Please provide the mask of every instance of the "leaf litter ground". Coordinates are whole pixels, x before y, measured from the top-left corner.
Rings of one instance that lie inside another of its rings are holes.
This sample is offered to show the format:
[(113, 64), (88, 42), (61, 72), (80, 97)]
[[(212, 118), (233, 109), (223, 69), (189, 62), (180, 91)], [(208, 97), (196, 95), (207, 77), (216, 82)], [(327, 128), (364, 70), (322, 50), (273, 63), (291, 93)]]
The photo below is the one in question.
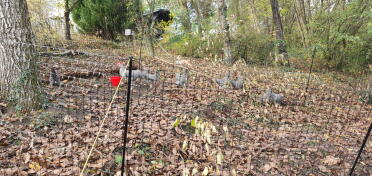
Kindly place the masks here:
[[(198, 71), (192, 74), (189, 89), (176, 89), (172, 83), (174, 76), (180, 69), (146, 56), (142, 64), (151, 70), (163, 70), (161, 85), (141, 87), (141, 83), (135, 82), (129, 128), (128, 161), (129, 175), (192, 175), (214, 174), (231, 175), (346, 175), (355, 157), (372, 117), (371, 106), (361, 103), (359, 93), (371, 83), (371, 77), (355, 80), (333, 74), (313, 73), (306, 106), (302, 106), (307, 75), (299, 71), (290, 72), (279, 68), (265, 68), (239, 65), (233, 67), (234, 73), (245, 77), (245, 90), (219, 90), (212, 86), (211, 78), (215, 78), (230, 69), (220, 64), (206, 60), (176, 57), (170, 54), (160, 52), (158, 57), (170, 63), (182, 60), (184, 66)], [(107, 80), (112, 75), (119, 74), (115, 64), (118, 60), (99, 57), (75, 56), (76, 57), (41, 58), (42, 78), (46, 83), (48, 79), (48, 68), (52, 65), (56, 66), (66, 86), (57, 87), (45, 86), (51, 105), (45, 110), (32, 113), (26, 117), (19, 117), (10, 111), (2, 117), (0, 127), (0, 175), (79, 175), (114, 91)], [(125, 91), (121, 91), (110, 112), (95, 149), (88, 163), (87, 175), (114, 175), (119, 173), (122, 147), (122, 128), (124, 113)], [(72, 49), (76, 49), (109, 55), (118, 55), (126, 57), (132, 54), (138, 57), (138, 51), (127, 46), (119, 46), (115, 43), (78, 38), (77, 42), (67, 45)], [(269, 87), (285, 95), (285, 106), (262, 105), (257, 102), (258, 97)], [(370, 139), (356, 170), (356, 175), (372, 175), (372, 140)], [(79, 81), (69, 78), (80, 77)], [(197, 117), (203, 119), (196, 122)], [(178, 120), (180, 125), (174, 125)]]

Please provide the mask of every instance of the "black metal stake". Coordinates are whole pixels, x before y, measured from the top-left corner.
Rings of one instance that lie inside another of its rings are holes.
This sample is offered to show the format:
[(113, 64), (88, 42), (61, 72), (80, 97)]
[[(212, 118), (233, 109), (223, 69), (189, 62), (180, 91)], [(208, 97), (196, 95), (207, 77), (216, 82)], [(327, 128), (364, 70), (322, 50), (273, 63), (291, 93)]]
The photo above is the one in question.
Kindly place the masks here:
[(358, 153), (357, 157), (354, 162), (352, 168), (350, 169), (349, 176), (353, 176), (352, 175), (355, 169), (356, 165), (357, 164), (360, 157), (363, 151), (367, 141), (370, 135), (372, 128), (372, 121), (370, 125), (370, 126), (366, 135), (364, 139), (361, 147)]
[(130, 103), (131, 97), (130, 99), (131, 93), (132, 69), (132, 65), (133, 57), (129, 57), (129, 71), (127, 93), (126, 104), (125, 113), (126, 117), (125, 118), (123, 134), (124, 138), (124, 146), (122, 154), (122, 157), (121, 176), (125, 175), (124, 174), (124, 170), (125, 156), (126, 152), (127, 134), (129, 114)]

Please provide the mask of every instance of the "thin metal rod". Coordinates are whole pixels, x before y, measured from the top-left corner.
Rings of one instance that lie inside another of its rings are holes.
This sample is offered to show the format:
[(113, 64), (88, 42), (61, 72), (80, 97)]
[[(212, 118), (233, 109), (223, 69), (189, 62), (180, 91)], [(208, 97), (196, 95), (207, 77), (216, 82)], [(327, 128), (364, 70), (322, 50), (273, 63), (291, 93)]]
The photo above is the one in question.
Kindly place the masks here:
[[(128, 130), (127, 132), (128, 126), (129, 112), (131, 96), (131, 89), (132, 69), (132, 65), (133, 57), (129, 57), (129, 71), (128, 82), (126, 102), (125, 115), (126, 115), (125, 118), (123, 134), (124, 138), (124, 146), (122, 154), (122, 157), (121, 176), (125, 175), (124, 174), (124, 168), (125, 158), (126, 150), (127, 138)], [(124, 79), (123, 77), (122, 79)]]
[(364, 139), (361, 147), (355, 160), (351, 169), (350, 168), (349, 176), (353, 176), (352, 175), (355, 169), (356, 165), (357, 164), (360, 157), (363, 151), (367, 141), (370, 135), (372, 128), (372, 121), (370, 125), (370, 126)]

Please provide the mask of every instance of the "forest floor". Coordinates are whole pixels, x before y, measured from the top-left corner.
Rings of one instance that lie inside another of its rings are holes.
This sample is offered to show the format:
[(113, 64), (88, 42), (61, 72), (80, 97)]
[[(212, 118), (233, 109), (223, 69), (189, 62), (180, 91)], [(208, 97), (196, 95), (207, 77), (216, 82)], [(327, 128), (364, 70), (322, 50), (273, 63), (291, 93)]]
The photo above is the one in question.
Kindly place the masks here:
[[(140, 64), (136, 58), (134, 66), (156, 71), (161, 70), (161, 82), (154, 85), (136, 81), (133, 90), (133, 96), (128, 135), (127, 156), (128, 175), (311, 175), (347, 175), (372, 120), (372, 106), (362, 102), (364, 92), (372, 85), (372, 75), (356, 78), (334, 73), (312, 73), (307, 94), (305, 89), (308, 76), (307, 71), (293, 68), (267, 67), (248, 65), (239, 62), (232, 67), (228, 67), (220, 63), (198, 58), (185, 58), (168, 53), (161, 48), (157, 48), (156, 57), (143, 56)], [(126, 87), (120, 90), (111, 109), (107, 110), (116, 88), (109, 85), (108, 78), (118, 74), (117, 62), (128, 62), (111, 56), (127, 57), (132, 55), (138, 58), (140, 54), (139, 45), (113, 43), (89, 37), (75, 36), (75, 41), (65, 44), (58, 44), (59, 48), (83, 51), (87, 54), (40, 57), (43, 86), (48, 95), (48, 106), (43, 110), (23, 116), (10, 109), (0, 118), (0, 175), (79, 175), (83, 168), (96, 135), (100, 134), (84, 171), (88, 175), (118, 175), (120, 171), (121, 152), (123, 148), (122, 135)], [(219, 78), (228, 71), (245, 78), (244, 90), (218, 89), (213, 82), (213, 78)], [(355, 175), (372, 175), (372, 139), (369, 140), (356, 169)], [(259, 104), (258, 98), (268, 88), (272, 88), (274, 92), (285, 94), (285, 105)], [(182, 66), (190, 69), (190, 82), (188, 88), (178, 88), (173, 83), (175, 73), (180, 71)], [(56, 87), (48, 85), (49, 70), (52, 65), (62, 77), (63, 86)], [(62, 52), (57, 50), (39, 48), (42, 52)], [(306, 94), (306, 106), (302, 105)]]

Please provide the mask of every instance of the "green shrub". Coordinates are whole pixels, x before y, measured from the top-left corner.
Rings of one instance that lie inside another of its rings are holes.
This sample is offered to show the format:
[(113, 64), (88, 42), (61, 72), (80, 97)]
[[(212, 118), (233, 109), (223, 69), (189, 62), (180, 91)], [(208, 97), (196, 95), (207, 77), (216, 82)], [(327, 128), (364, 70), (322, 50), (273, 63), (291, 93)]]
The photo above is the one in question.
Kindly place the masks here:
[[(215, 42), (213, 42), (210, 38), (209, 41), (205, 40), (203, 40), (199, 35), (191, 34), (193, 33), (177, 34), (167, 33), (163, 35), (163, 39), (161, 43), (161, 44), (165, 45), (166, 48), (176, 53), (177, 54), (189, 57), (194, 57), (198, 58), (207, 57), (209, 53), (215, 53), (214, 46), (213, 48)], [(218, 52), (216, 53), (220, 52), (222, 51), (216, 51)]]
[(112, 40), (116, 39), (117, 35), (123, 32), (126, 27), (134, 28), (134, 23), (135, 13), (133, 13), (133, 4), (129, 2), (124, 3), (120, 1), (110, 0), (98, 0), (100, 1), (92, 0), (85, 0), (74, 9), (73, 8), (72, 15), (74, 21), (78, 26), (81, 33), (86, 34), (94, 35), (102, 37), (103, 39)]
[(367, 69), (367, 65), (372, 63), (370, 42), (372, 38), (371, 25), (370, 20), (372, 14), (367, 10), (364, 7), (368, 6), (369, 1), (362, 1), (358, 0), (352, 2), (343, 9), (336, 9), (326, 14), (321, 12), (314, 14), (314, 19), (311, 23), (312, 33), (312, 45), (320, 46), (319, 54), (321, 65), (327, 69), (332, 70), (342, 71), (350, 73), (358, 74)]
[(265, 63), (270, 62), (270, 54), (274, 49), (275, 42), (274, 42), (270, 36), (266, 34), (254, 33), (245, 33), (244, 35), (240, 35), (236, 37), (233, 41), (233, 53), (234, 57), (238, 59), (242, 59), (247, 63), (252, 63), (261, 64)]
[[(204, 57), (213, 58), (222, 58), (223, 54), (223, 41), (219, 34), (210, 34), (207, 36), (202, 36), (197, 34), (189, 33), (185, 33), (177, 34), (168, 32), (162, 37), (164, 37), (161, 43), (168, 49), (176, 53), (177, 54), (189, 57), (204, 58)], [(232, 49), (233, 57), (237, 59), (243, 59), (247, 63), (256, 63), (261, 64), (266, 62), (269, 57), (270, 52), (274, 49), (274, 43), (268, 34), (263, 34), (251, 33), (234, 37), (232, 40)]]

